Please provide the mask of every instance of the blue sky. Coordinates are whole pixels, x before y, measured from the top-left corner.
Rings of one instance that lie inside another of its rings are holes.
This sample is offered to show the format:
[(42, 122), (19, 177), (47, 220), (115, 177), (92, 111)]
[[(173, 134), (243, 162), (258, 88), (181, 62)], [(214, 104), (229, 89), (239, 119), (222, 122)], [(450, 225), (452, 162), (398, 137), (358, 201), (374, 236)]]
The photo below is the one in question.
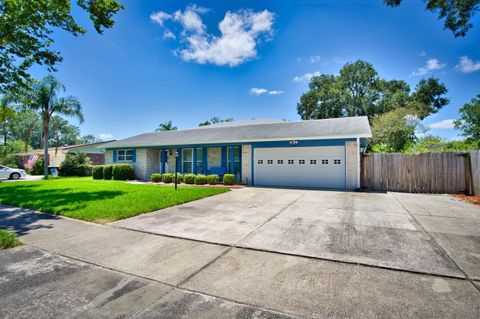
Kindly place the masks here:
[[(94, 32), (85, 13), (75, 11), (81, 24), (88, 27), (88, 35), (76, 38), (64, 32), (55, 32), (55, 48), (62, 53), (64, 60), (58, 67), (57, 77), (67, 86), (67, 93), (77, 96), (82, 102), (86, 120), (81, 126), (82, 134), (91, 133), (104, 138), (122, 138), (153, 130), (162, 122), (170, 120), (180, 128), (194, 127), (213, 116), (241, 119), (279, 119), (298, 120), (296, 105), (301, 94), (307, 90), (308, 77), (317, 72), (336, 74), (345, 62), (363, 59), (373, 64), (381, 77), (406, 80), (413, 88), (422, 77), (435, 76), (446, 84), (451, 103), (436, 114), (426, 118), (425, 123), (434, 125), (430, 132), (449, 139), (455, 138), (458, 132), (451, 128), (450, 120), (458, 117), (458, 108), (480, 92), (480, 17), (473, 19), (475, 26), (464, 38), (455, 38), (432, 13), (424, 10), (424, 2), (419, 0), (406, 1), (398, 8), (394, 9), (384, 6), (381, 0), (347, 1), (192, 1), (122, 0), (126, 8), (117, 15), (115, 27), (99, 35)], [(39, 67), (33, 71), (36, 78), (45, 75), (46, 71)], [(224, 35), (219, 30), (219, 25), (223, 20)]]

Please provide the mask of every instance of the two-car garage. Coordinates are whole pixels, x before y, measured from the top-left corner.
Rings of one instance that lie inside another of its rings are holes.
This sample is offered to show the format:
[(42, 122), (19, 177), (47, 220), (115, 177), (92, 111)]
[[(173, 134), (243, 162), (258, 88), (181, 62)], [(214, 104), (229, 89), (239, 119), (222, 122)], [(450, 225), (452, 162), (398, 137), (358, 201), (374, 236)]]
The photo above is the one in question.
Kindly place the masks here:
[(320, 146), (318, 147), (291, 147), (255, 148), (253, 152), (254, 172), (254, 184), (258, 186), (277, 186), (306, 187), (344, 189), (346, 184), (345, 146)]

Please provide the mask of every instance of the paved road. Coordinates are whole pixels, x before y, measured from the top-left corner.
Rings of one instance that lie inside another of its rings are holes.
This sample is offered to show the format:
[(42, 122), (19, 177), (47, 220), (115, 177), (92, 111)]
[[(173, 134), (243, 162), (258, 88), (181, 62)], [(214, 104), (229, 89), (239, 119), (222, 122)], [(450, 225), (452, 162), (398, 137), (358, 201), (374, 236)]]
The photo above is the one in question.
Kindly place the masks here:
[(401, 194), (372, 194), (317, 191), (247, 188), (107, 225), (98, 225), (15, 208), (0, 207), (0, 227), (14, 230), (27, 245), (0, 253), (0, 318), (77, 316), (82, 317), (191, 318), (294, 318), (479, 318), (480, 312), (480, 278), (480, 208), (445, 196)]

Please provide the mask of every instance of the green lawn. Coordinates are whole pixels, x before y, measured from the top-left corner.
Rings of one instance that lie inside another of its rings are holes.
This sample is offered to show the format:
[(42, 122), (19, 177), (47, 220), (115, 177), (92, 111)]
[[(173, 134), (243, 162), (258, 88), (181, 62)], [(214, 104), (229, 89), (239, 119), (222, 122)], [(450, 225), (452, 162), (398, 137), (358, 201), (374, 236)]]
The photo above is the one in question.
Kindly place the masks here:
[(68, 178), (64, 179), (32, 181), (28, 182), (0, 183), (0, 203), (21, 207), (33, 208), (37, 210), (89, 221), (104, 223), (121, 219), (199, 199), (229, 191), (224, 188), (196, 187), (180, 187), (175, 191), (173, 186), (163, 186), (132, 184), (120, 181), (113, 181), (93, 180), (89, 178)]
[(15, 235), (9, 232), (0, 229), (0, 249), (2, 249), (11, 248), (22, 244), (17, 240)]

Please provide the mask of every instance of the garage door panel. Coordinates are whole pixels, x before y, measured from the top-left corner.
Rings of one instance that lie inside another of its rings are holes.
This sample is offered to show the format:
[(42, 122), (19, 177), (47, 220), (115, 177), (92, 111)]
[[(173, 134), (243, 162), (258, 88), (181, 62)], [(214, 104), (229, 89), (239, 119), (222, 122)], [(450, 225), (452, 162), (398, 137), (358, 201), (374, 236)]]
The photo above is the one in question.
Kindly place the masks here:
[(281, 148), (258, 148), (254, 150), (254, 177), (255, 185), (272, 186), (316, 187), (321, 188), (330, 188), (341, 189), (345, 188), (345, 148), (341, 146), (333, 147), (303, 147)]

